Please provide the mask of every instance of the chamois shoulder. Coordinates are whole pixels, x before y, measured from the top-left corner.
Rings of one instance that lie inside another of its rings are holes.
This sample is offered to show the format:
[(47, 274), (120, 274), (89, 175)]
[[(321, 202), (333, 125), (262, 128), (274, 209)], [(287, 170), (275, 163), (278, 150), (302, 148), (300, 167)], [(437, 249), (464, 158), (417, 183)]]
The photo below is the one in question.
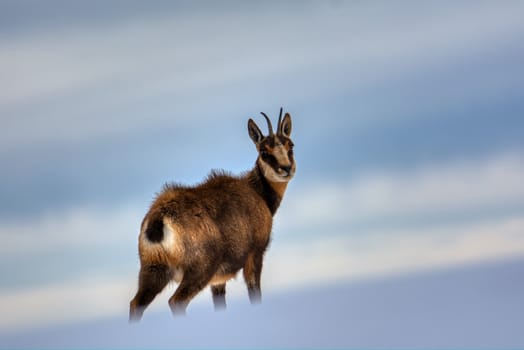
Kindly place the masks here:
[(161, 190), (158, 194), (157, 192), (157, 197), (159, 196), (163, 193), (170, 192), (174, 192), (188, 189), (188, 186), (175, 182), (168, 182), (163, 185)]
[(203, 189), (222, 188), (227, 189), (231, 185), (236, 185), (241, 179), (237, 176), (234, 175), (230, 172), (224, 170), (218, 169), (213, 169), (208, 175), (205, 179), (198, 187)]
[(215, 183), (223, 181), (227, 181), (239, 179), (230, 172), (222, 169), (212, 169), (206, 178), (203, 184), (211, 183)]

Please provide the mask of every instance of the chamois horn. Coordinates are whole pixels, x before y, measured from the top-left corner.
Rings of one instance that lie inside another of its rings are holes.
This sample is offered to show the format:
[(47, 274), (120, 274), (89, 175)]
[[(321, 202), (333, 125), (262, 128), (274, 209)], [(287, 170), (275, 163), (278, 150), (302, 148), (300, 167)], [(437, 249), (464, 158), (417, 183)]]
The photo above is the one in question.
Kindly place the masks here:
[(281, 134), (280, 129), (281, 125), (282, 117), (283, 108), (281, 106), (280, 111), (277, 127), (277, 135), (280, 135)]
[(261, 113), (265, 118), (267, 122), (268, 126), (269, 134), (269, 136), (273, 136), (274, 134), (271, 122), (268, 116), (263, 112), (261, 112)]

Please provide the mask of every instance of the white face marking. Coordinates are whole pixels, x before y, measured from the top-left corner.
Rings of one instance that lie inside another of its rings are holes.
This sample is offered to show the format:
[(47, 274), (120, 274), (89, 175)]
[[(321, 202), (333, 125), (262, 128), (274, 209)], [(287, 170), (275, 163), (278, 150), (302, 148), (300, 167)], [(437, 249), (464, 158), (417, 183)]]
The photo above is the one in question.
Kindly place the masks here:
[(269, 165), (261, 159), (259, 159), (259, 164), (262, 170), (264, 177), (268, 180), (272, 182), (289, 182), (292, 178), (294, 175), (295, 170), (294, 164), (289, 174), (280, 168), (279, 172), (276, 171)]
[(285, 148), (282, 144), (277, 144), (273, 149), (273, 155), (276, 159), (279, 165), (282, 166), (289, 166), (292, 164), (291, 163), (288, 157), (288, 154)]
[[(291, 180), (294, 175), (295, 171), (295, 164), (289, 159), (288, 152), (283, 144), (275, 136), (275, 146), (272, 148), (271, 153), (276, 160), (279, 166), (277, 170), (274, 169), (261, 158), (259, 158), (259, 163), (263, 172), (265, 178), (272, 182), (287, 182)], [(289, 173), (279, 167), (288, 167), (291, 166)]]

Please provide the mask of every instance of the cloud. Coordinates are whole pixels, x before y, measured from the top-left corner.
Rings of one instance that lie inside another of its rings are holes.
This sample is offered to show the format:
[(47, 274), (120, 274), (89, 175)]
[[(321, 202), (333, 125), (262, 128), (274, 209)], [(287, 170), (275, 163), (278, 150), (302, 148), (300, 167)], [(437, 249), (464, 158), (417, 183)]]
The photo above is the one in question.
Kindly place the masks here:
[[(275, 240), (266, 257), (263, 281), (265, 293), (273, 293), (291, 288), (308, 287), (351, 280), (385, 276), (492, 259), (498, 259), (524, 255), (524, 216), (509, 219), (445, 228), (419, 230), (377, 231), (362, 237), (351, 236), (343, 237), (321, 237), (310, 241), (287, 244)], [(7, 332), (23, 328), (40, 327), (117, 315), (126, 318), (128, 302), (135, 291), (136, 276), (126, 275), (127, 279), (117, 276), (110, 278), (79, 278), (45, 286), (38, 286), (16, 291), (0, 291), (0, 308), (7, 317), (0, 318), (0, 329)], [(241, 277), (229, 284), (228, 295), (234, 298), (248, 298)], [(175, 287), (170, 287), (153, 302), (152, 309), (167, 310), (167, 300)], [(211, 304), (210, 294), (206, 289), (195, 301)]]
[(514, 208), (522, 208), (524, 195), (524, 157), (518, 153), (502, 154), (475, 161), (458, 161), (441, 164), (432, 164), (416, 168), (387, 172), (375, 172), (365, 173), (348, 180), (311, 184), (290, 194), (279, 215), (283, 223), (282, 230), (308, 230), (342, 224), (349, 228), (356, 224), (373, 225), (391, 224), (391, 220), (407, 224), (417, 220), (435, 218), (446, 224), (446, 219), (453, 218), (462, 215), (470, 216), (475, 214), (483, 216), (485, 211), (510, 210)]
[[(247, 7), (230, 11), (200, 8), (198, 12), (129, 12), (117, 21), (73, 21), (42, 31), (29, 29), (0, 38), (0, 112), (3, 126), (0, 131), (0, 149), (5, 171), (3, 184), (7, 207), (17, 203), (23, 214), (0, 221), (1, 263), (0, 310), (10, 317), (0, 320), (0, 328), (8, 330), (126, 313), (137, 273), (136, 236), (145, 205), (119, 203), (99, 208), (85, 204), (81, 192), (97, 192), (92, 196), (102, 198), (105, 188), (128, 187), (154, 177), (143, 163), (154, 153), (164, 164), (187, 159), (185, 143), (203, 124), (213, 130), (196, 140), (204, 144), (194, 154), (209, 148), (207, 141), (226, 131), (211, 122), (254, 112), (252, 107), (283, 101), (300, 112), (304, 144), (323, 134), (339, 137), (344, 148), (346, 133), (360, 133), (363, 129), (348, 126), (365, 123), (370, 137), (390, 126), (388, 118), (435, 118), (435, 105), (444, 109), (451, 103), (483, 107), (484, 96), (493, 103), (520, 88), (520, 43), (523, 30), (521, 4), (460, 4), (450, 7), (426, 4), (417, 6), (355, 4), (334, 9), (324, 4), (274, 10)], [(523, 244), (524, 159), (519, 152), (474, 160), (437, 163), (393, 171), (362, 171), (348, 179), (329, 180), (318, 170), (324, 159), (309, 161), (315, 172), (292, 184), (276, 220), (273, 244), (268, 253), (264, 281), (270, 291), (345, 280), (523, 254)], [(164, 130), (167, 140), (176, 131), (178, 152), (165, 151), (167, 142), (153, 143), (153, 130)], [(62, 196), (71, 196), (71, 207), (49, 208)], [(232, 295), (246, 295), (241, 279), (232, 284)], [(475, 127), (478, 120), (467, 116), (460, 128)], [(43, 209), (35, 215), (28, 203), (38, 202)], [(514, 127), (515, 123), (501, 126), (500, 135)], [(128, 172), (140, 179), (135, 182), (121, 176)], [(322, 110), (322, 123), (317, 122), (315, 111)], [(345, 149), (332, 154), (345, 160)], [(147, 164), (158, 168), (158, 158)], [(340, 104), (326, 109), (333, 99)], [(137, 162), (146, 170), (135, 171)], [(420, 112), (404, 113), (409, 107)], [(488, 150), (494, 142), (486, 138)], [(116, 192), (120, 202), (124, 194)]]
[(108, 316), (124, 313), (127, 308), (127, 302), (132, 286), (130, 281), (94, 279), (82, 279), (84, 280), (68, 281), (45, 286), (9, 292), (1, 292), (0, 308), (3, 315), (0, 319), (0, 329), (5, 332), (26, 328), (43, 328), (53, 325)]
[[(276, 218), (272, 244), (266, 256), (263, 282), (266, 293), (355, 279), (378, 277), (494, 259), (524, 255), (524, 218), (519, 211), (511, 211), (511, 205), (520, 208), (524, 192), (521, 181), (524, 170), (523, 158), (518, 155), (500, 155), (486, 160), (436, 165), (408, 171), (362, 175), (358, 181), (329, 184), (327, 192), (324, 185), (308, 185), (290, 190)], [(62, 266), (66, 260), (68, 272), (42, 283), (13, 284), (7, 270), (0, 293), (0, 309), (11, 318), (0, 320), (0, 328), (9, 330), (90, 319), (110, 315), (127, 313), (127, 303), (134, 292), (138, 267), (136, 252), (137, 232), (143, 210), (137, 206), (127, 205), (101, 211), (88, 208), (74, 210), (24, 223), (12, 222), (0, 225), (0, 237), (3, 241), (1, 256), (2, 266), (16, 266), (17, 275), (30, 276), (38, 272), (51, 276), (54, 266), (51, 257), (59, 259)], [(245, 286), (241, 276), (230, 284), (229, 295), (246, 298)], [(482, 212), (464, 220), (446, 221), (450, 212), (464, 212), (470, 210)], [(167, 299), (175, 287), (170, 287), (154, 304), (155, 308), (166, 308)], [(435, 213), (439, 219), (434, 222), (412, 225), (410, 221)], [(206, 290), (197, 299), (210, 304), (210, 296)], [(492, 213), (490, 208), (504, 205), (503, 215)], [(388, 225), (384, 218), (397, 217), (397, 225)], [(89, 256), (86, 260), (65, 259), (65, 256)], [(355, 226), (359, 220), (365, 221), (368, 225)]]
[[(385, 226), (391, 218), (410, 226), (412, 220), (430, 217), (438, 219), (442, 225), (448, 224), (445, 220), (455, 213), (467, 213), (474, 220), (485, 218), (487, 211), (503, 208), (511, 213), (512, 208), (522, 208), (524, 195), (524, 157), (518, 153), (505, 153), (474, 161), (459, 161), (388, 172), (367, 172), (346, 180), (335, 180), (325, 183), (292, 183), (276, 219), (276, 229), (285, 232), (310, 232), (322, 227), (332, 231), (345, 227), (350, 230), (354, 224), (364, 223), (371, 229)], [(42, 252), (54, 252), (69, 248), (78, 249), (88, 247), (112, 246), (124, 241), (135, 243), (139, 225), (148, 204), (129, 203), (106, 208), (86, 207), (69, 208), (60, 212), (50, 212), (37, 218), (5, 220), (0, 224), (0, 237), (4, 243), (0, 248), (1, 255), (5, 257)], [(475, 217), (475, 213), (480, 213), (479, 217)]]
[[(5, 200), (0, 207), (0, 216), (40, 214), (45, 210), (135, 198), (172, 174), (178, 181), (197, 182), (211, 166), (245, 170), (244, 156), (252, 165), (253, 148), (245, 134), (245, 121), (259, 110), (275, 111), (282, 103), (296, 119), (297, 158), (307, 153), (300, 165), (304, 176), (318, 176), (322, 167), (344, 172), (363, 166), (449, 156), (457, 153), (478, 154), (494, 148), (511, 148), (523, 144), (518, 134), (521, 111), (518, 92), (522, 90), (520, 36), (522, 32), (519, 5), (482, 4), (472, 9), (469, 4), (409, 6), (356, 4), (337, 7), (315, 3), (296, 6), (245, 5), (218, 11), (211, 6), (187, 9), (155, 7), (145, 12), (141, 6), (102, 10), (105, 20), (99, 21), (97, 11), (68, 10), (47, 8), (38, 17), (51, 16), (45, 31), (24, 16), (28, 24), (23, 31), (7, 31), (0, 41), (0, 116), (0, 161), (3, 169), (0, 194)], [(62, 18), (72, 12), (84, 20)], [(95, 9), (117, 6), (101, 3)], [(110, 14), (126, 13), (113, 20)], [(329, 146), (328, 154), (320, 151)]]
[(0, 224), (0, 238), (4, 243), (0, 248), (0, 254), (4, 259), (13, 257), (26, 255), (30, 256), (34, 255), (59, 253), (67, 250), (96, 249), (106, 246), (115, 246), (129, 241), (129, 237), (136, 243), (136, 237), (139, 231), (139, 226), (143, 215), (135, 206), (125, 206), (106, 211), (93, 208), (83, 208), (69, 209), (62, 212), (49, 213), (37, 218), (22, 220), (18, 219)]
[[(3, 39), (0, 45), (2, 74), (0, 106), (7, 128), (2, 128), (2, 148), (52, 142), (74, 142), (98, 136), (139, 130), (150, 125), (179, 125), (189, 122), (194, 115), (198, 124), (213, 117), (211, 103), (219, 95), (223, 106), (236, 105), (236, 110), (258, 103), (266, 96), (285, 98), (287, 105), (300, 104), (332, 95), (378, 85), (382, 82), (417, 75), (459, 60), (483, 57), (500, 45), (504, 48), (511, 47), (522, 28), (518, 10), (509, 7), (485, 5), (472, 9), (468, 6), (458, 6), (452, 10), (435, 7), (439, 11), (429, 11), (414, 7), (410, 12), (387, 6), (381, 11), (375, 6), (359, 5), (338, 8), (335, 12), (324, 6), (289, 8), (271, 12), (245, 9), (231, 12), (208, 11), (183, 14), (167, 11), (144, 17), (142, 13), (115, 21), (98, 22), (99, 28), (82, 24), (31, 35), (14, 35)], [(468, 84), (475, 91), (475, 87), (485, 89), (492, 84)], [(272, 23), (268, 27), (252, 23)], [(224, 114), (230, 113), (230, 109), (223, 107)]]
[(377, 230), (360, 235), (331, 236), (325, 232), (319, 233), (318, 237), (303, 243), (298, 242), (283, 244), (276, 239), (268, 255), (265, 273), (266, 282), (273, 288), (288, 288), (347, 280), (373, 278), (396, 274), (470, 263), (483, 260), (498, 259), (524, 255), (524, 217), (516, 216), (511, 218), (442, 227), (426, 227), (418, 229)]

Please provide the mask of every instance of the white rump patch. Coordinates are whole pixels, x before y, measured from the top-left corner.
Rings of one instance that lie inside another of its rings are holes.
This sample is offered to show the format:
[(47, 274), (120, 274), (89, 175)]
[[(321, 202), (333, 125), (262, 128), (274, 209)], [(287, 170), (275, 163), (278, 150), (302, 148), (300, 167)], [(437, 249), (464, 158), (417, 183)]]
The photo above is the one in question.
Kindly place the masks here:
[(164, 226), (163, 227), (163, 238), (161, 242), (162, 247), (168, 252), (173, 252), (176, 248), (177, 238), (177, 234), (172, 224), (168, 219), (164, 218), (163, 221)]

